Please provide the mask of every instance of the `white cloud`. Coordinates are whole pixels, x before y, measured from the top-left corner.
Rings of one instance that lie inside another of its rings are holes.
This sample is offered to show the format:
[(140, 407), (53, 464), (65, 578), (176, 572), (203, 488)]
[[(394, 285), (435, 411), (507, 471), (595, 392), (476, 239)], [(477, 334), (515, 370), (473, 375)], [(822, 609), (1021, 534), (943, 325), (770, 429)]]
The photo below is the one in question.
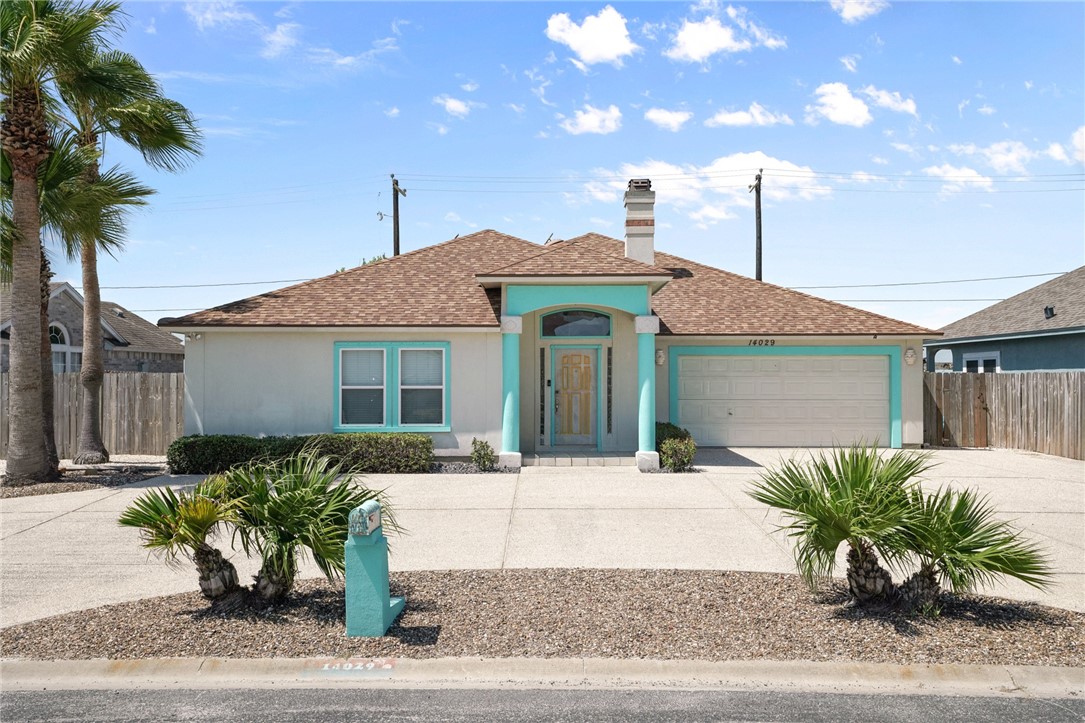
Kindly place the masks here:
[(857, 73), (857, 62), (861, 59), (861, 55), (855, 54), (851, 54), (838, 58), (845, 70), (852, 73)]
[(912, 145), (900, 142), (891, 142), (890, 146), (896, 150), (914, 156), (918, 156), (916, 149)]
[(961, 65), (963, 64), (963, 60), (959, 57), (955, 55), (950, 57), (953, 63), (957, 65)]
[(871, 161), (878, 165), (887, 165), (891, 162), (889, 160), (883, 157), (875, 155), (876, 156), (871, 156)]
[(605, 135), (615, 132), (621, 128), (621, 110), (614, 104), (605, 109), (597, 108), (585, 103), (583, 110), (576, 110), (572, 119), (564, 118), (560, 124), (562, 128), (572, 135), (578, 135), (587, 133)]
[(772, 113), (756, 102), (752, 102), (748, 110), (731, 112), (722, 110), (704, 122), (707, 127), (731, 126), (770, 126), (780, 124), (793, 125), (792, 119), (784, 113), (776, 114)]
[(682, 211), (702, 229), (736, 216), (735, 209), (752, 207), (753, 197), (749, 194), (746, 180), (736, 181), (736, 178), (752, 180), (757, 168), (769, 168), (782, 171), (766, 173), (763, 185), (763, 195), (768, 202), (780, 202), (823, 198), (831, 195), (831, 187), (819, 183), (810, 168), (772, 157), (759, 151), (750, 153), (738, 153), (718, 158), (705, 165), (672, 163), (651, 159), (636, 164), (626, 163), (616, 170), (596, 169), (592, 175), (614, 177), (613, 181), (592, 181), (584, 185), (581, 200), (614, 203), (625, 189), (627, 178), (652, 178), (658, 204), (672, 206)]
[(681, 28), (672, 40), (674, 44), (663, 53), (669, 59), (690, 62), (703, 63), (716, 53), (731, 53), (752, 50), (753, 44), (750, 40), (736, 38), (733, 27), (723, 25), (717, 17), (708, 17), (696, 23), (684, 18)]
[(330, 48), (322, 47), (307, 48), (307, 57), (309, 61), (318, 64), (346, 70), (367, 67), (373, 64), (380, 55), (399, 50), (395, 37), (389, 37), (374, 41), (371, 48), (356, 55), (343, 55)]
[(965, 99), (959, 102), (957, 107), (958, 109), (959, 117), (963, 118), (963, 111), (970, 103), (970, 99)]
[(1073, 158), (1078, 162), (1085, 163), (1085, 126), (1081, 126), (1072, 134)]
[(523, 104), (507, 103), (506, 106), (508, 108), (519, 115), (524, 115), (526, 108)]
[(623, 58), (631, 55), (640, 48), (631, 41), (626, 24), (626, 19), (611, 6), (607, 5), (596, 16), (587, 16), (580, 25), (575, 24), (567, 13), (554, 14), (548, 19), (546, 34), (550, 40), (566, 45), (575, 53), (581, 64), (609, 63), (617, 67), (621, 67)]
[(862, 127), (873, 121), (868, 107), (861, 99), (854, 97), (844, 83), (835, 82), (822, 84), (815, 91), (818, 100), (816, 104), (806, 106), (806, 122), (810, 124), (816, 124), (818, 117), (823, 117), (834, 123), (856, 127)]
[(231, 0), (215, 2), (187, 2), (184, 6), (184, 11), (195, 24), (201, 32), (218, 26), (226, 26), (241, 23), (258, 23), (256, 17), (251, 13), (241, 8)]
[(974, 144), (956, 144), (948, 146), (949, 150), (959, 156), (980, 156), (991, 168), (1000, 173), (1025, 173), (1027, 164), (1036, 158), (1040, 154), (1028, 148), (1023, 142), (1007, 140), (994, 143), (986, 147), (979, 147)]
[(879, 181), (883, 181), (887, 180), (883, 177), (871, 174), (864, 171), (856, 171), (851, 174), (851, 179), (856, 182), (865, 184)]
[(426, 124), (431, 128), (439, 135), (442, 136), (449, 134), (449, 128), (441, 123), (431, 123)]
[(397, 118), (400, 114), (400, 110), (397, 106), (392, 106), (384, 111), (385, 115), (390, 118)]
[(442, 106), (448, 114), (461, 119), (466, 118), (470, 113), (473, 108), (482, 107), (482, 104), (471, 101), (465, 101), (444, 94), (433, 98), (433, 103)]
[(682, 126), (692, 118), (693, 114), (688, 111), (673, 111), (660, 108), (651, 108), (644, 114), (644, 118), (660, 128), (676, 132), (680, 130)]
[(870, 99), (876, 106), (888, 109), (897, 112), (907, 113), (915, 117), (917, 113), (916, 105), (913, 99), (904, 99), (899, 92), (892, 92), (878, 89), (871, 85), (869, 85), (857, 91)]
[(144, 27), (144, 32), (153, 35), (157, 34), (156, 22), (156, 18), (152, 17), (150, 21)]
[(297, 34), (301, 27), (298, 23), (281, 23), (273, 30), (263, 34), (264, 47), (260, 53), (262, 57), (270, 59), (278, 57), (299, 43)]
[(524, 71), (524, 74), (532, 84), (531, 91), (544, 106), (556, 107), (556, 103), (549, 101), (546, 97), (546, 89), (552, 85), (552, 81), (548, 80), (534, 69)]
[(1025, 81), (1024, 82), (1024, 86), (1026, 90), (1031, 90), (1034, 86), (1034, 85), (1033, 81), (1027, 81), (1029, 80)]
[(1070, 159), (1065, 149), (1062, 144), (1053, 141), (1043, 153), (1045, 155), (1053, 160), (1069, 163)]
[(471, 81), (461, 84), (460, 88), (466, 92), (473, 92), (479, 89), (479, 84), (474, 81)]
[(748, 18), (748, 12), (746, 8), (737, 8), (729, 5), (726, 10), (728, 17), (746, 33), (751, 36), (756, 44), (771, 50), (783, 49), (787, 47), (786, 39), (776, 35), (758, 25)]
[(875, 15), (889, 7), (889, 3), (885, 0), (830, 0), (830, 4), (833, 10), (838, 13), (843, 21), (848, 24), (855, 24)]
[(992, 179), (984, 176), (973, 169), (966, 167), (955, 167), (948, 164), (924, 168), (923, 172), (929, 176), (941, 178), (945, 181), (941, 189), (942, 193), (947, 195), (965, 190), (969, 188), (987, 190), (991, 190), (993, 183)]
[(992, 115), (996, 113), (996, 109), (991, 106), (987, 104), (985, 104), (976, 110), (979, 113), (988, 116)]

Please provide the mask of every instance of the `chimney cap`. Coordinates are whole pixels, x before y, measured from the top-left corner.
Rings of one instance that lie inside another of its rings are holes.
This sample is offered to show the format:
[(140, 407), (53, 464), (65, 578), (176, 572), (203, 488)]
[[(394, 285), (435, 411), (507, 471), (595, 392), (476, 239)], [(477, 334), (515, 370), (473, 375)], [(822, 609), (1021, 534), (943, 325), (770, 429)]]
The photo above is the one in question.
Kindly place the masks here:
[(631, 179), (628, 183), (628, 191), (651, 191), (651, 180), (646, 178), (644, 179)]

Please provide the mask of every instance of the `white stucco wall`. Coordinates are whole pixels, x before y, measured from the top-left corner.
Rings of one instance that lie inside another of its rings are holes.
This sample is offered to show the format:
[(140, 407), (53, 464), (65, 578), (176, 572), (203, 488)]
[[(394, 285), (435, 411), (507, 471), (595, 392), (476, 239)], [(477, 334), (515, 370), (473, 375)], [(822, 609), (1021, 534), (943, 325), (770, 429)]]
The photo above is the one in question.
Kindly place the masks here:
[[(664, 351), (667, 360), (664, 365), (656, 367), (656, 383), (657, 421), (669, 421), (669, 400), (670, 346), (724, 346), (743, 347), (748, 346), (751, 339), (774, 339), (776, 348), (793, 346), (898, 346), (901, 351), (901, 372), (902, 394), (901, 402), (902, 424), (902, 445), (907, 446), (920, 446), (923, 440), (923, 373), (921, 357), (922, 345), (920, 338), (889, 337), (881, 336), (876, 339), (868, 336), (829, 337), (747, 337), (743, 336), (727, 337), (697, 337), (657, 336), (656, 348)], [(904, 360), (904, 354), (909, 347), (916, 351), (916, 362), (909, 366)]]
[(186, 345), (185, 374), (186, 383), (185, 434), (294, 435), (333, 432), (334, 374), (333, 362), (335, 341), (445, 341), (451, 344), (451, 432), (431, 434), (437, 455), (467, 455), (474, 437), (487, 440), (496, 449), (500, 448), (501, 412), (501, 338), (499, 332), (389, 332), (377, 333), (275, 330), (263, 331), (216, 330), (200, 332), (200, 340), (190, 339)]

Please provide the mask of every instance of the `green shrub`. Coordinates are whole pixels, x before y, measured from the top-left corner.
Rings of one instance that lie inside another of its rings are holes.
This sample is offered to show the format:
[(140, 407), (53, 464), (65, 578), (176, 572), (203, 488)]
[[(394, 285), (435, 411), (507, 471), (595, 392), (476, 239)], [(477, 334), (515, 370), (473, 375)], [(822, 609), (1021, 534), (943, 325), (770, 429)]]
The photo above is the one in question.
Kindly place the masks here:
[(671, 423), (667, 422), (656, 422), (656, 451), (662, 455), (662, 451), (663, 443), (670, 439), (692, 439), (692, 434), (687, 430)]
[(433, 461), (432, 439), (424, 434), (401, 433), (356, 433), (260, 438), (243, 435), (191, 435), (174, 440), (167, 451), (167, 462), (172, 474), (211, 474), (226, 471), (238, 465), (260, 462), (274, 463), (287, 459), (305, 450), (330, 459), (332, 463), (359, 473), (427, 473)]
[(487, 441), (474, 438), (472, 440), (472, 450), (470, 456), (471, 460), (481, 472), (488, 472), (496, 469), (497, 457), (491, 445)]
[(687, 471), (691, 469), (696, 452), (696, 444), (692, 437), (672, 437), (665, 440), (660, 446), (660, 463), (663, 468), (676, 472)]

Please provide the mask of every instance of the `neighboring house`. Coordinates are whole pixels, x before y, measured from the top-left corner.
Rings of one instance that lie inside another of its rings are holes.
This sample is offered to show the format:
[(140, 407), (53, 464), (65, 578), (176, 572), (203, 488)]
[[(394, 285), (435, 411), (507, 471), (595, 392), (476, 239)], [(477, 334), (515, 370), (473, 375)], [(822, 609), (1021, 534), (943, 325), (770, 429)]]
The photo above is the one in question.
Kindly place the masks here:
[[(183, 372), (185, 350), (178, 338), (115, 303), (102, 300), (100, 314), (104, 344), (103, 365), (106, 372), (136, 371), (149, 372)], [(54, 283), (50, 285), (49, 318), (49, 332), (52, 345), (54, 371), (58, 373), (80, 371), (83, 347), (83, 298), (69, 283)], [(10, 285), (3, 285), (0, 289), (0, 371), (7, 372), (9, 367), (9, 341), (11, 329), (10, 304)]]
[[(925, 341), (928, 367), (939, 351), (946, 350), (952, 352), (952, 371), (987, 372), (1085, 369), (1085, 266), (1083, 266), (943, 327), (941, 338)], [(940, 362), (937, 370), (944, 370)]]
[(819, 446), (865, 439), (893, 447), (922, 443), (922, 339), (936, 332), (661, 253), (654, 249), (654, 195), (647, 180), (629, 182), (625, 242), (592, 233), (543, 245), (487, 230), (329, 276), (160, 323), (165, 328), (186, 334), (186, 433), (292, 434), (361, 431), (416, 431), (431, 435), (438, 455), (464, 455), (476, 436), (499, 447), (503, 464), (520, 465), (521, 454), (571, 450), (633, 453), (643, 469), (656, 466), (655, 421), (668, 420), (691, 430), (700, 445), (755, 446)]

